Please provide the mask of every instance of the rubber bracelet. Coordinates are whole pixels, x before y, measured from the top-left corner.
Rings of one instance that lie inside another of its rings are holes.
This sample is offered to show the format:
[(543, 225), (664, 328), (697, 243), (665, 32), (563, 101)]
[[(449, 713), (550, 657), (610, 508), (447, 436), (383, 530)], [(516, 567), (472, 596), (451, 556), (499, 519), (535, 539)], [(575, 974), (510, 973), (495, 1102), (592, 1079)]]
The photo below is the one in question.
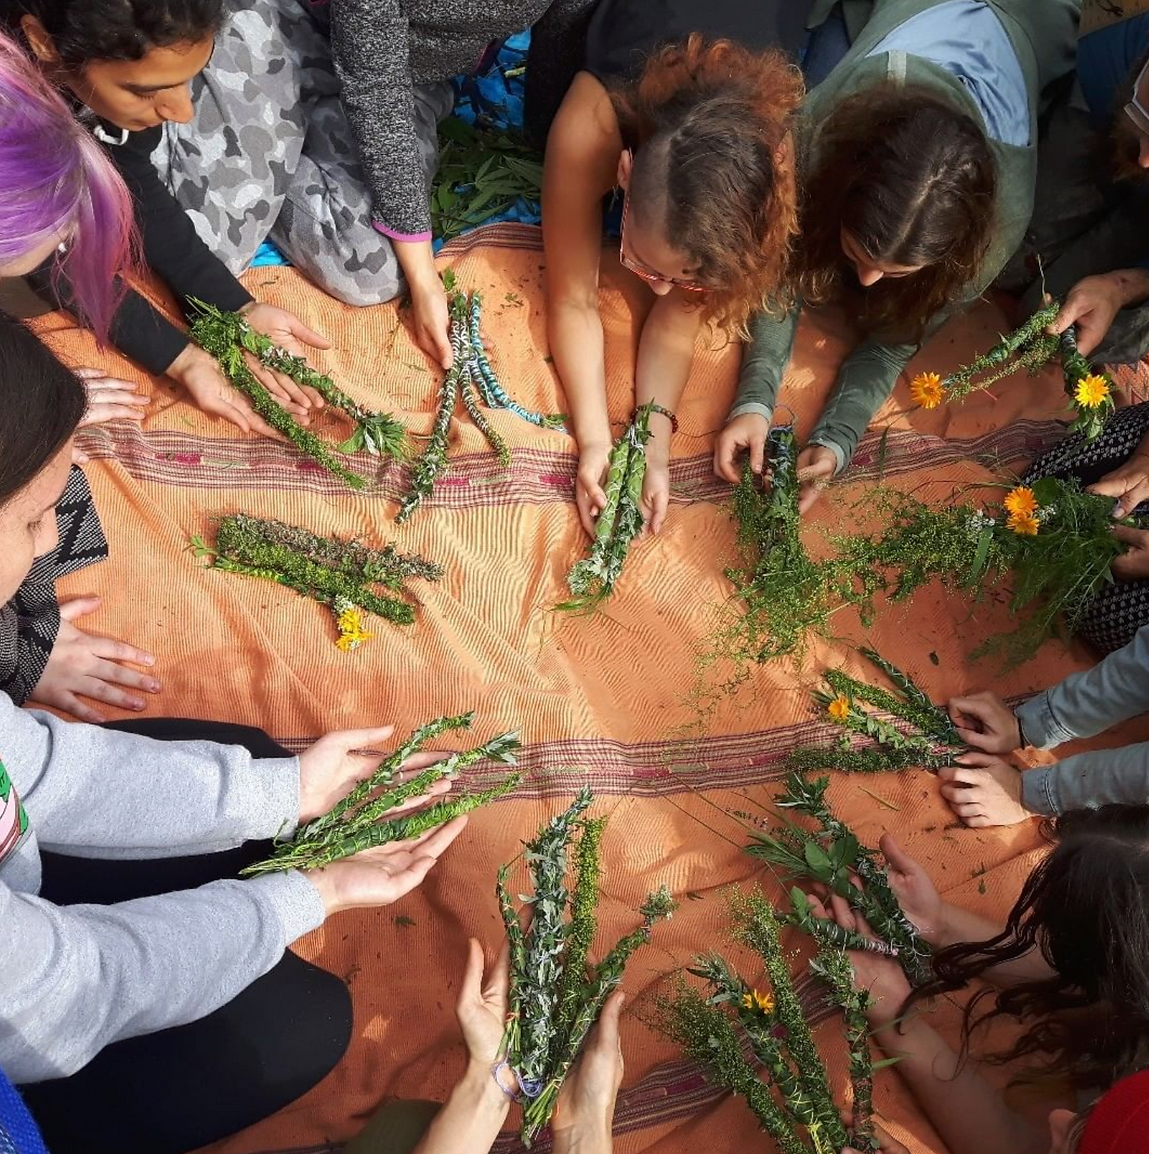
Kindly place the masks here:
[(646, 407), (648, 407), (651, 413), (656, 413), (665, 417), (670, 421), (672, 430), (672, 435), (677, 433), (679, 429), (679, 422), (674, 412), (663, 406), (654, 402), (648, 402)]
[[(519, 1079), (517, 1074), (506, 1060), (498, 1062), (491, 1067), (492, 1076), (499, 1089), (513, 1102), (521, 1102), (523, 1097), (519, 1089)], [(515, 1088), (511, 1089), (504, 1083), (500, 1076), (503, 1070), (509, 1071), (515, 1082)]]

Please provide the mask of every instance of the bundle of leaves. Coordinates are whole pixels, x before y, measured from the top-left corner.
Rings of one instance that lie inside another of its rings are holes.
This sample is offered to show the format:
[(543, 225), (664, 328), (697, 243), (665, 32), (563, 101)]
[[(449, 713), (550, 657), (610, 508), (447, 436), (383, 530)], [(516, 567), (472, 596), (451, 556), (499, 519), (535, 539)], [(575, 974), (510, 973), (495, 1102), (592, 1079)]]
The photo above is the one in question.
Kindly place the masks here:
[(450, 423), (460, 398), (473, 423), (483, 434), (496, 453), (503, 469), (510, 467), (510, 451), (504, 439), (490, 424), (480, 405), (481, 400), (490, 407), (507, 409), (536, 425), (549, 428), (561, 427), (564, 416), (532, 413), (511, 400), (502, 387), (489, 364), (481, 337), (481, 300), (478, 293), (469, 295), (457, 289), (454, 274), (448, 271), (443, 278), (449, 296), (450, 336), (453, 358), (452, 366), (445, 374), (435, 419), (426, 447), (412, 466), (410, 491), (401, 503), (396, 520), (404, 523), (433, 491), (436, 481), (446, 472)]
[[(878, 939), (895, 955), (912, 984), (924, 985), (932, 977), (931, 950), (901, 909), (876, 852), (863, 844), (846, 824), (834, 815), (825, 797), (829, 779), (824, 777), (811, 781), (794, 772), (787, 779), (785, 791), (776, 799), (776, 806), (811, 817), (819, 827), (814, 832), (789, 821), (774, 836), (758, 831), (746, 851), (784, 873), (789, 879), (810, 878), (847, 901), (851, 908), (863, 914)], [(799, 890), (792, 894), (792, 910), (783, 920), (817, 936), (823, 934), (849, 948), (865, 948), (861, 939), (847, 942), (829, 922), (815, 917)], [(855, 876), (863, 885), (855, 885)]]
[(652, 408), (648, 403), (638, 407), (632, 422), (613, 447), (609, 460), (604, 506), (598, 517), (588, 556), (574, 564), (568, 575), (568, 586), (574, 599), (555, 606), (560, 611), (590, 612), (611, 595), (622, 572), (631, 544), (643, 528), (641, 501), (646, 468), (646, 447), (650, 438), (649, 420)]
[(782, 1154), (838, 1154), (846, 1145), (867, 1154), (879, 1150), (872, 1122), (873, 1065), (865, 1016), (870, 996), (854, 989), (852, 969), (843, 949), (822, 941), (810, 968), (826, 985), (829, 1003), (843, 1012), (853, 1098), (853, 1118), (849, 1128), (843, 1123), (830, 1086), (827, 1068), (783, 951), (775, 912), (759, 891), (734, 891), (729, 899), (734, 938), (754, 950), (763, 967), (767, 985), (765, 992), (743, 979), (720, 954), (698, 957), (689, 972), (706, 983), (705, 992), (681, 980), (674, 995), (660, 1001), (657, 1022), (664, 1033), (681, 1046), (715, 1084), (744, 1098)]
[[(602, 876), (600, 842), (606, 818), (583, 818), (592, 801), (590, 790), (583, 789), (565, 812), (553, 818), (527, 846), (524, 856), (534, 892), (524, 899), (531, 911), (529, 927), (525, 932), (508, 886), (511, 866), (500, 868), (496, 893), (510, 945), (510, 1015), (500, 1054), (516, 1078), (523, 1107), (521, 1137), (526, 1148), (550, 1121), (562, 1084), (611, 992), (620, 984), (627, 962), (635, 950), (650, 940), (653, 924), (671, 916), (676, 906), (665, 887), (649, 895), (640, 910), (641, 924), (615, 944), (596, 966), (589, 959), (597, 931), (597, 906)], [(574, 875), (568, 890), (568, 872)]]
[[(868, 773), (895, 771), (913, 766), (935, 769), (952, 764), (958, 747), (964, 747), (945, 710), (936, 706), (911, 678), (872, 649), (863, 648), (858, 651), (888, 677), (894, 691), (873, 686), (836, 668), (823, 673), (824, 686), (814, 691), (814, 701), (830, 721), (844, 729), (839, 742), (830, 746), (805, 746), (794, 748), (787, 757), (787, 767), (798, 772), (829, 769)], [(864, 746), (856, 746), (850, 735), (866, 738)]]
[(246, 876), (323, 867), (341, 859), (381, 845), (413, 839), (512, 791), (521, 782), (521, 775), (512, 775), (487, 790), (458, 795), (395, 818), (387, 816), (396, 806), (425, 794), (436, 783), (456, 777), (460, 771), (487, 760), (512, 767), (520, 744), (517, 733), (509, 732), (427, 767), (404, 781), (397, 780), (403, 763), (426, 744), (446, 732), (470, 729), (475, 714), (468, 712), (462, 715), (440, 717), (415, 730), (403, 745), (382, 761), (372, 774), (358, 784), (327, 813), (310, 821), (289, 839), (277, 841), (273, 855), (240, 871)]
[[(335, 455), (353, 453), (365, 449), (375, 457), (400, 456), (405, 452), (406, 432), (403, 425), (390, 414), (374, 412), (357, 404), (325, 375), (311, 368), (303, 358), (291, 354), (263, 334), (253, 330), (241, 314), (225, 312), (194, 298), (190, 300), (195, 314), (189, 336), (216, 359), (230, 383), (247, 397), (256, 413), (304, 453), (357, 490), (366, 483), (366, 479), (348, 469)], [(329, 409), (343, 413), (355, 425), (352, 435), (334, 449), (300, 424), (275, 400), (250, 368), (244, 354), (254, 357), (264, 368), (283, 374), (301, 386), (315, 389), (324, 399)]]
[(894, 603), (909, 601), (918, 590), (935, 580), (978, 601), (989, 588), (1011, 581), (1010, 611), (1019, 622), (1008, 635), (988, 639), (974, 655), (1000, 654), (1010, 666), (1026, 661), (1062, 625), (1074, 630), (1093, 598), (1112, 577), (1109, 568), (1124, 546), (1111, 534), (1113, 499), (1084, 492), (1077, 481), (1046, 478), (1029, 488), (1014, 488), (997, 504), (951, 503), (935, 509), (908, 495), (870, 492), (865, 499), (866, 514), (884, 516), (886, 524), (874, 533), (832, 537), (833, 553), (819, 562), (810, 561), (797, 538), (797, 526), (788, 527), (780, 543), (768, 529), (772, 522), (763, 511), (765, 500), (752, 482), (740, 486), (734, 509), (746, 540), (762, 541), (749, 583), (741, 570), (731, 573), (745, 609), (735, 622), (721, 627), (714, 645), (718, 654), (740, 661), (761, 661), (801, 651), (810, 633), (826, 634), (833, 614), (848, 606), (857, 610), (865, 627), (874, 619), (879, 595)]
[(406, 593), (405, 582), (411, 576), (437, 582), (443, 575), (443, 567), (417, 556), (399, 553), (391, 544), (378, 551), (355, 541), (327, 538), (279, 521), (236, 514), (220, 519), (214, 547), (209, 547), (198, 537), (191, 540), (195, 555), (211, 557), (211, 568), (271, 580), (332, 608), (338, 629), (337, 647), (350, 651), (373, 636), (362, 629), (360, 612), (374, 614), (396, 624), (411, 624), (414, 619), (414, 606), (400, 597), (380, 594), (369, 587), (377, 585), (398, 594)]
[(439, 124), (439, 163), (431, 192), (431, 217), (435, 236), (446, 241), (504, 214), (521, 204), (537, 211), (541, 198), (543, 168), (541, 155), (517, 135), (488, 126), (469, 124), (457, 117), (449, 117)]
[(1074, 432), (1081, 432), (1088, 441), (1097, 438), (1115, 409), (1113, 380), (1105, 371), (1095, 371), (1078, 350), (1075, 329), (1073, 325), (1058, 337), (1046, 331), (1060, 311), (1060, 302), (1054, 301), (1034, 314), (1014, 331), (1004, 336), (988, 351), (944, 378), (935, 373), (921, 373), (911, 383), (911, 396), (915, 403), (930, 410), (941, 404), (963, 399), (973, 392), (982, 390), (1024, 368), (1034, 375), (1049, 363), (1060, 360), (1067, 394), (1076, 417), (1069, 428)]

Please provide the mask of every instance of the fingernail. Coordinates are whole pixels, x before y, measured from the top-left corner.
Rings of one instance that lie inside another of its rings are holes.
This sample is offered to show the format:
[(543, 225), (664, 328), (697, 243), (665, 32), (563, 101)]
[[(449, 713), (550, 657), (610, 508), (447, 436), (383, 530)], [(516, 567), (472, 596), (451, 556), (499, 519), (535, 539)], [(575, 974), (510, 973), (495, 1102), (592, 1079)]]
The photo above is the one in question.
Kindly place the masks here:
[(144, 702), (132, 702), (131, 708), (135, 711), (142, 711), (145, 707)]
[(147, 688), (150, 692), (155, 693), (159, 691), (161, 686), (159, 680), (152, 680), (147, 683)]

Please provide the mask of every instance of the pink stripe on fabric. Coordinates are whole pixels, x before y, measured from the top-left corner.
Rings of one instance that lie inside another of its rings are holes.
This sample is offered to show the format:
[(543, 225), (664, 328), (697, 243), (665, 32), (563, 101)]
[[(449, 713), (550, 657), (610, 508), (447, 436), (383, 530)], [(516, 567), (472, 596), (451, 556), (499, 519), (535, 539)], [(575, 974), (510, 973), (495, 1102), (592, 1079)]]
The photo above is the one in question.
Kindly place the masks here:
[(391, 239), (403, 242), (410, 242), (429, 241), (433, 238), (431, 230), (415, 234), (402, 233), (391, 229), (384, 225), (378, 222), (373, 222), (374, 229), (384, 235)]

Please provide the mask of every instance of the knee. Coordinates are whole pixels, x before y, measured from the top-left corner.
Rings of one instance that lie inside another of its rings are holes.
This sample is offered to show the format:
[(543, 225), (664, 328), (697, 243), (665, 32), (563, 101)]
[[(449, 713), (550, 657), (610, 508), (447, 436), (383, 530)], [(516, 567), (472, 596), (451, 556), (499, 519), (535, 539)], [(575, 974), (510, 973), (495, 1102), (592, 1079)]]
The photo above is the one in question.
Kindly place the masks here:
[(329, 295), (347, 305), (358, 308), (387, 303), (400, 297), (405, 289), (405, 283), (400, 280), (389, 279), (379, 283), (371, 283), (369, 276), (365, 276), (364, 282), (348, 281), (341, 281), (337, 283), (325, 283), (323, 279), (317, 279), (315, 283)]

